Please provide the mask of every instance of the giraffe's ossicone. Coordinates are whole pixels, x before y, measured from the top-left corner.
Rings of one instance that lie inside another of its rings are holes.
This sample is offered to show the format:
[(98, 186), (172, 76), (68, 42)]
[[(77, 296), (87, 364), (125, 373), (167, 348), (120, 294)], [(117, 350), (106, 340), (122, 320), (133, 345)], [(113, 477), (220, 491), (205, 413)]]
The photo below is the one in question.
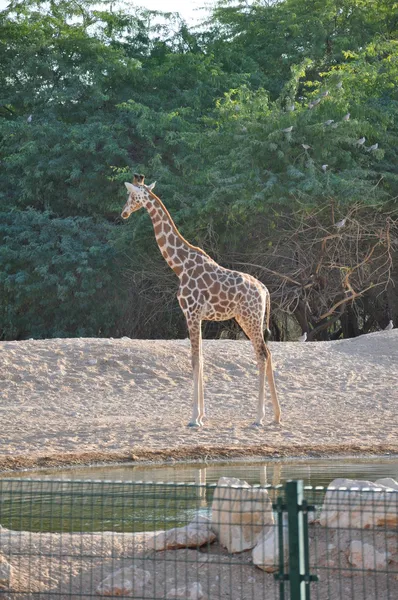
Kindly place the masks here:
[(125, 219), (138, 209), (145, 208), (148, 212), (153, 224), (155, 236), (160, 250), (164, 258), (179, 278), (180, 284), (177, 297), (187, 322), (191, 343), (194, 384), (193, 414), (189, 426), (199, 426), (203, 424), (204, 410), (202, 344), (201, 333), (201, 320), (223, 321), (234, 317), (254, 346), (259, 370), (259, 394), (257, 418), (254, 425), (261, 425), (265, 415), (265, 396), (264, 389), (266, 376), (269, 384), (276, 423), (280, 422), (281, 413), (275, 386), (271, 353), (264, 339), (264, 325), (269, 332), (270, 299), (268, 290), (259, 280), (248, 274), (224, 268), (218, 264), (201, 249), (192, 245), (182, 237), (163, 203), (153, 192), (154, 184), (146, 187), (143, 175), (134, 175), (133, 183), (124, 183), (130, 195), (120, 215)]

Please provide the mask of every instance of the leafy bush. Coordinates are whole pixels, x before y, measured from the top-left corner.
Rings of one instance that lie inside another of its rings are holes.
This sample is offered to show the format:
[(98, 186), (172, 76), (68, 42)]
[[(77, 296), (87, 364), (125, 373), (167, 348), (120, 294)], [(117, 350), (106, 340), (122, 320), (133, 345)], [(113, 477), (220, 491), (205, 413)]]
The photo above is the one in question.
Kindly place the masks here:
[(2, 339), (16, 339), (75, 336), (109, 336), (118, 319), (118, 279), (115, 265), (116, 253), (109, 241), (111, 229), (109, 225), (95, 222), (93, 218), (70, 217), (62, 219), (45, 212), (28, 210), (0, 213), (0, 334)]

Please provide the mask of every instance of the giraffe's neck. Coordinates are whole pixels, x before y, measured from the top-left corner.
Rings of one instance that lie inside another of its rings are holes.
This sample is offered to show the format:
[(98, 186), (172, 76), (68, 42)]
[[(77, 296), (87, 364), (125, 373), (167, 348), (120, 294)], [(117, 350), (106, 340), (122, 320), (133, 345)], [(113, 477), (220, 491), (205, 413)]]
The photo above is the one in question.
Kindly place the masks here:
[(145, 206), (151, 218), (157, 243), (164, 258), (168, 264), (179, 277), (188, 263), (197, 254), (207, 258), (211, 260), (204, 251), (191, 245), (182, 237), (177, 228), (170, 215), (158, 197), (148, 196)]

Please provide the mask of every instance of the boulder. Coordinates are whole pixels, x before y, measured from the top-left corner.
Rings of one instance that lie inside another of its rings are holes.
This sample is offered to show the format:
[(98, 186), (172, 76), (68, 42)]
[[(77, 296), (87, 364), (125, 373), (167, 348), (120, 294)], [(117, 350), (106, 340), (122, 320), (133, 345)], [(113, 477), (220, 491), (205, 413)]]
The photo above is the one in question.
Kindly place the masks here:
[(208, 516), (200, 514), (197, 514), (193, 519), (190, 524), (192, 526), (196, 524), (198, 526), (206, 526), (211, 529), (211, 518)]
[(392, 490), (390, 486), (386, 486), (378, 482), (374, 483), (367, 481), (344, 479), (336, 479), (329, 485), (325, 496), (320, 519), (320, 525), (340, 529), (340, 528), (365, 529), (374, 528), (379, 526), (396, 528), (398, 524), (398, 493)]
[[(252, 552), (252, 556), (253, 564), (267, 572), (273, 572), (279, 569), (279, 540), (278, 527), (275, 526), (264, 529), (263, 532), (258, 539), (258, 541)], [(284, 564), (288, 564), (288, 532), (287, 519), (284, 519), (283, 528), (283, 538)]]
[(379, 479), (375, 482), (378, 486), (382, 486), (391, 489), (398, 490), (398, 482), (395, 480), (391, 478), (381, 478), (383, 479)]
[(205, 517), (197, 516), (189, 525), (164, 531), (158, 531), (146, 539), (145, 545), (146, 549), (158, 551), (169, 549), (186, 548), (190, 548), (199, 547), (214, 542), (216, 535), (210, 528), (211, 522)]
[(10, 588), (12, 583), (12, 579), (14, 574), (14, 569), (4, 557), (0, 554), (0, 590), (6, 590)]
[(274, 524), (272, 505), (266, 489), (257, 487), (251, 487), (247, 482), (232, 478), (223, 477), (219, 479), (214, 495), (212, 506), (212, 528), (216, 533), (221, 544), (227, 548), (229, 552), (234, 553), (253, 548), (256, 544), (259, 536), (265, 527)]
[(205, 600), (205, 595), (199, 582), (195, 582), (187, 586), (186, 586), (170, 590), (167, 594), (166, 598), (169, 600)]
[(380, 552), (374, 548), (371, 544), (355, 540), (356, 541), (351, 541), (348, 556), (348, 560), (355, 568), (367, 570), (386, 570), (390, 557), (389, 552)]
[(132, 565), (131, 567), (123, 568), (113, 573), (101, 582), (97, 588), (96, 593), (101, 596), (129, 596), (132, 594), (142, 593), (144, 586), (151, 582), (151, 576), (149, 572)]

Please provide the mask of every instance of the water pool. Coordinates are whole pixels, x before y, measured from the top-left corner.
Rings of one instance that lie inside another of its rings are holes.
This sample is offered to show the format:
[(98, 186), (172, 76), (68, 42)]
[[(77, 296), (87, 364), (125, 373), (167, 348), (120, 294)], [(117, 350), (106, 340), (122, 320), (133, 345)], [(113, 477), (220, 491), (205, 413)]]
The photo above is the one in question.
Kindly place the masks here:
[[(387, 477), (398, 479), (398, 456), (368, 458), (295, 459), (215, 462), (210, 464), (200, 463), (183, 463), (156, 465), (137, 465), (99, 466), (61, 469), (47, 469), (0, 475), (0, 525), (12, 530), (45, 531), (135, 531), (162, 529), (187, 523), (198, 512), (207, 513), (211, 504), (214, 489), (212, 485), (222, 476), (236, 477), (253, 484), (277, 486), (290, 479), (302, 479), (307, 486), (326, 486), (337, 477), (371, 480)], [(159, 485), (165, 481), (169, 485)]]

